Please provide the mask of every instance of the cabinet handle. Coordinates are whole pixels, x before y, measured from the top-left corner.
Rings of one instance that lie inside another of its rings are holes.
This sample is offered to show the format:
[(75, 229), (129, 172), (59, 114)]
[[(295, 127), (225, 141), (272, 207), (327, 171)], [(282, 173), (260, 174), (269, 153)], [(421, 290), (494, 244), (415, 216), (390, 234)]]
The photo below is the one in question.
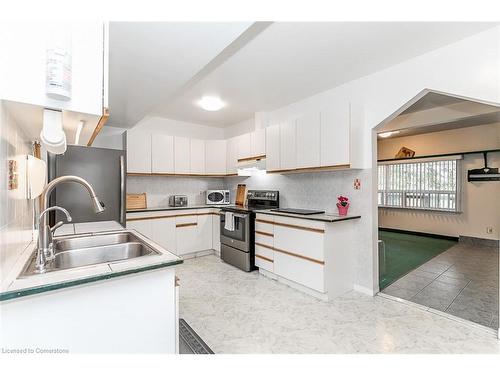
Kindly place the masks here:
[(176, 228), (185, 227), (193, 226), (197, 226), (197, 223), (184, 223), (182, 224), (176, 224)]

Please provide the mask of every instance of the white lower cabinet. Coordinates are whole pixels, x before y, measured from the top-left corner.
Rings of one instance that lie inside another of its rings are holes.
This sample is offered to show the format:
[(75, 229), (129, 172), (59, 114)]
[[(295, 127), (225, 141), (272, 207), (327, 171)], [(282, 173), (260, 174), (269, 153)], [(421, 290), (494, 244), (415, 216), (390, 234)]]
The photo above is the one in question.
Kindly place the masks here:
[(352, 289), (354, 285), (354, 254), (356, 249), (354, 245), (357, 220), (333, 222), (327, 222), (264, 214), (257, 214), (255, 229), (255, 263), (260, 269), (273, 274), (277, 280), (302, 290), (322, 299), (334, 298)]
[(152, 232), (152, 239), (165, 249), (174, 253), (176, 253), (176, 233), (175, 218), (162, 218), (158, 219), (151, 220)]
[(137, 231), (147, 237), (154, 240), (153, 238), (152, 221), (153, 220), (133, 220), (135, 221), (128, 220), (126, 225), (128, 229), (133, 229)]
[(198, 234), (198, 217), (195, 215), (189, 216), (175, 217), (176, 243), (176, 255), (183, 255), (188, 254), (194, 252), (197, 247), (199, 243)]
[(212, 249), (212, 217), (210, 213), (204, 213), (198, 216), (198, 223), (197, 227), (198, 231), (197, 236), (198, 242), (196, 248), (195, 246), (195, 251), (200, 250), (207, 250)]
[(213, 214), (212, 219), (212, 248), (218, 253), (220, 253), (220, 211), (218, 211)]

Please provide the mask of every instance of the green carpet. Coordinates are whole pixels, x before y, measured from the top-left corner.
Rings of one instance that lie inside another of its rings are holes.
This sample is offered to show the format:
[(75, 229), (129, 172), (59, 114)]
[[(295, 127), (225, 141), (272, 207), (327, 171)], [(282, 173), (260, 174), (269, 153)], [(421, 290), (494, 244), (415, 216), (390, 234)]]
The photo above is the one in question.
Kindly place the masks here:
[(385, 272), (379, 275), (379, 281), (380, 291), (412, 270), (418, 267), (429, 260), (448, 249), (457, 243), (456, 241), (428, 237), (416, 235), (405, 234), (379, 230), (379, 239), (385, 242)]

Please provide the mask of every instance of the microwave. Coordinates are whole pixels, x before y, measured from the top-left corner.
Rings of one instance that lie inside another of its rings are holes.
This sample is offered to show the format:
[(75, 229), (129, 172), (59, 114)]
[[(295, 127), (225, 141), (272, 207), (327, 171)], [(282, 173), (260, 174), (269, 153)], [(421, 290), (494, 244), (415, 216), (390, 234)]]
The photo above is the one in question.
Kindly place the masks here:
[(230, 191), (228, 190), (207, 190), (206, 193), (206, 204), (209, 205), (213, 204), (214, 205), (221, 205), (230, 204)]

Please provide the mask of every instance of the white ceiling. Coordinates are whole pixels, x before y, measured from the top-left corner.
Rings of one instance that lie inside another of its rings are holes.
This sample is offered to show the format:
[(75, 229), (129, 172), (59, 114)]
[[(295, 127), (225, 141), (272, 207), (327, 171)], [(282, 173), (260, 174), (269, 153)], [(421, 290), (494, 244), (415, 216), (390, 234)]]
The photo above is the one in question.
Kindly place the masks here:
[[(113, 126), (130, 127), (147, 114), (219, 127), (229, 126), (252, 117), (255, 112), (272, 110), (349, 81), (380, 70), (497, 25), (492, 23), (445, 23), (441, 22), (413, 23), (301, 23), (274, 23), (259, 30), (239, 43), (234, 41), (250, 24), (172, 23), (112, 23), (110, 27), (110, 108)], [(219, 95), (228, 105), (219, 112), (207, 112), (198, 107), (196, 103), (202, 95)], [(225, 48), (232, 47), (231, 55), (223, 59), (214, 57)], [(205, 66), (212, 60), (209, 70)]]

